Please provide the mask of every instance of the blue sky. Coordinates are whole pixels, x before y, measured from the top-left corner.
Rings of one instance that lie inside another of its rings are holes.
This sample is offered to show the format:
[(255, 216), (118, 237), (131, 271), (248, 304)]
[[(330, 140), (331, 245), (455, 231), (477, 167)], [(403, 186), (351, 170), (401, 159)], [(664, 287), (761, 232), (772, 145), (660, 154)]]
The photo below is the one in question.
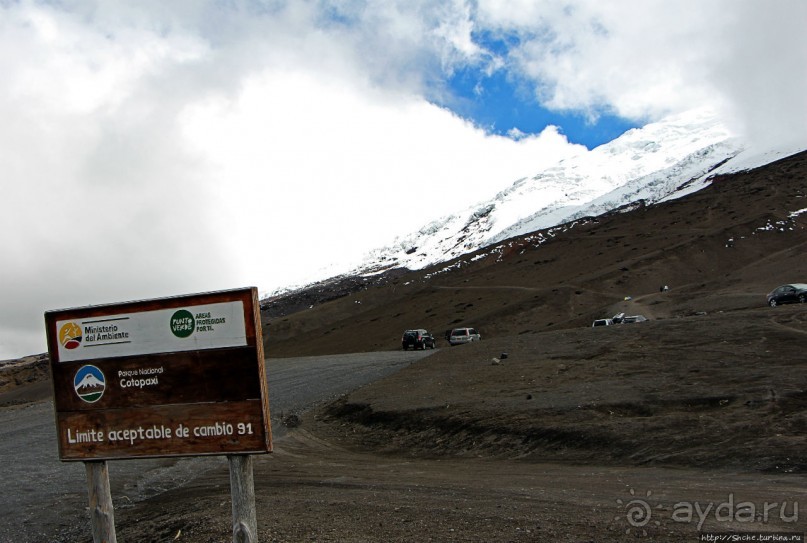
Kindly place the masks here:
[[(807, 71), (792, 68), (807, 65), (807, 3), (802, 0), (624, 0), (616, 3), (593, 0), (229, 0), (225, 2), (189, 0), (71, 0), (67, 2), (0, 1), (0, 162), (4, 187), (0, 228), (7, 233), (0, 283), (0, 359), (44, 351), (42, 316), (45, 310), (255, 285), (263, 293), (331, 276), (434, 220), (485, 201), (523, 177), (534, 176), (567, 157), (576, 157), (634, 127), (693, 109), (710, 108), (737, 137), (769, 143), (807, 140)], [(405, 186), (407, 193), (427, 195), (420, 201), (396, 197)]]
[(641, 120), (625, 118), (612, 114), (607, 105), (588, 106), (581, 109), (550, 109), (541, 103), (541, 83), (524, 77), (510, 59), (512, 52), (518, 49), (524, 41), (518, 32), (496, 32), (481, 30), (471, 33), (470, 39), (484, 51), (483, 61), (458, 66), (445, 75), (446, 94), (434, 100), (440, 105), (446, 107), (491, 133), (516, 138), (540, 133), (549, 125), (557, 126), (570, 142), (584, 145), (591, 149), (614, 139), (628, 130), (642, 125)]
[(539, 134), (549, 125), (557, 126), (570, 142), (581, 144), (590, 149), (613, 140), (629, 129), (641, 126), (641, 122), (603, 113), (592, 117), (588, 112), (568, 111), (555, 111), (542, 107), (535, 94), (526, 82), (516, 80), (505, 72), (499, 71), (489, 75), (475, 67), (458, 70), (447, 79), (448, 94), (444, 100), (435, 99), (436, 103), (450, 109), (460, 116), (469, 120), (490, 133), (515, 138)]

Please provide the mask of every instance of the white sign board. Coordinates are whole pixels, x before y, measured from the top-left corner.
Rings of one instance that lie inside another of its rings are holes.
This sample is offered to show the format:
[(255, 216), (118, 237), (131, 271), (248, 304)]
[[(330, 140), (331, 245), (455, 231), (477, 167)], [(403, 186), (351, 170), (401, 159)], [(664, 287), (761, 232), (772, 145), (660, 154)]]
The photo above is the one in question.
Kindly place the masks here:
[(88, 318), (57, 321), (59, 361), (64, 362), (135, 355), (163, 353), (243, 346), (247, 344), (247, 339), (243, 316), (244, 308), (242, 301), (229, 302), (190, 306)]

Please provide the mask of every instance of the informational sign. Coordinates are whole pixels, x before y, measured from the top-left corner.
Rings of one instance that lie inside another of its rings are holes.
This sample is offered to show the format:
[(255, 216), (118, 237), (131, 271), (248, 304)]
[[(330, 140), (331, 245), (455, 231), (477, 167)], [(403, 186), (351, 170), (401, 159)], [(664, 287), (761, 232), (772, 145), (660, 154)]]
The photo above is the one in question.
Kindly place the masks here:
[(251, 454), (271, 451), (271, 434), (266, 376), (257, 292), (255, 288), (234, 290), (54, 311), (45, 314), (60, 458), (65, 461), (221, 454)]

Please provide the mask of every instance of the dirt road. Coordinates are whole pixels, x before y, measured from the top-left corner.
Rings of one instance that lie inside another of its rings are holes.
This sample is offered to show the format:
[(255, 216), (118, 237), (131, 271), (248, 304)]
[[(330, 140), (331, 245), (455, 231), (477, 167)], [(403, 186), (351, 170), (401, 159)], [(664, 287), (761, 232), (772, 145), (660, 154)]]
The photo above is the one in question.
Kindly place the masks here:
[[(260, 457), (255, 466), (260, 542), (369, 542), (456, 541), (493, 542), (506, 541), (622, 543), (626, 541), (697, 542), (701, 531), (804, 531), (802, 504), (807, 503), (807, 491), (801, 478), (722, 471), (705, 473), (701, 470), (570, 465), (481, 459), (423, 459), (355, 452), (339, 446), (340, 438), (311, 418), (281, 441), (274, 455)], [(172, 541), (206, 543), (230, 541), (231, 516), (226, 466), (118, 514), (119, 541)], [(753, 504), (754, 521), (749, 520), (748, 504)]]

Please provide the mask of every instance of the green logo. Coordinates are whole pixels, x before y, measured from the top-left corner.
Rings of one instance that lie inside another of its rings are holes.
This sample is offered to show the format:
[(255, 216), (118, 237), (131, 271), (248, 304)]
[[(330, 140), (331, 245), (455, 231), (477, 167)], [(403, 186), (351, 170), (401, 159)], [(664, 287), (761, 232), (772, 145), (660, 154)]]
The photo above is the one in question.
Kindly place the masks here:
[(183, 338), (189, 337), (193, 332), (195, 327), (194, 316), (188, 311), (183, 309), (177, 311), (172, 315), (170, 323), (171, 331), (176, 337)]

